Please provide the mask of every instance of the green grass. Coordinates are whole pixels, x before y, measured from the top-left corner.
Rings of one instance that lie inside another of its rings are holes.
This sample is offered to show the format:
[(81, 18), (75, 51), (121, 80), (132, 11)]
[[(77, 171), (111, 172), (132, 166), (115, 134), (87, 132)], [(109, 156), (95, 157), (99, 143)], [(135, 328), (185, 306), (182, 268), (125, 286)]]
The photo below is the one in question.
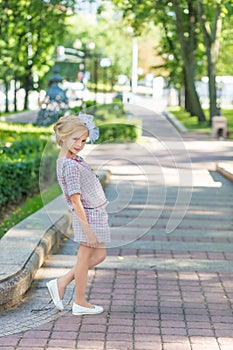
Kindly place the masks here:
[[(204, 123), (198, 123), (198, 119), (196, 116), (192, 116), (182, 108), (180, 107), (173, 107), (168, 109), (170, 113), (172, 113), (187, 129), (191, 130), (206, 131), (210, 131), (211, 127), (209, 126), (208, 121)], [(233, 130), (233, 110), (231, 109), (222, 109), (222, 115), (226, 117), (227, 119), (228, 128), (229, 130)], [(208, 111), (204, 110), (206, 115), (208, 115)]]
[(42, 192), (42, 195), (40, 194), (37, 195), (26, 199), (24, 203), (22, 205), (22, 203), (9, 214), (4, 218), (0, 225), (0, 238), (12, 227), (27, 217), (43, 207), (43, 206), (51, 201), (61, 194), (61, 190), (58, 184), (56, 183), (46, 190)]
[(210, 127), (208, 124), (208, 122), (200, 123), (199, 125), (198, 120), (199, 119), (195, 116), (192, 116), (181, 107), (173, 107), (168, 109), (170, 113), (172, 113), (187, 129), (192, 130), (201, 130), (210, 131), (211, 128)]

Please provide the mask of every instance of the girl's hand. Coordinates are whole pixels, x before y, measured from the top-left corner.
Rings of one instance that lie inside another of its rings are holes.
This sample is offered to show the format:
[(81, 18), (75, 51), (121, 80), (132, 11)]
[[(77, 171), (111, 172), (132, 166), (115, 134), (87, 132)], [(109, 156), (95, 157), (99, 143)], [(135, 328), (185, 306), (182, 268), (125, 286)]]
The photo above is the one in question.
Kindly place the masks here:
[(70, 196), (72, 204), (72, 205), (77, 216), (79, 220), (83, 230), (86, 236), (86, 245), (90, 247), (97, 247), (100, 242), (98, 241), (89, 224), (87, 219), (85, 211), (81, 202), (80, 195), (81, 194), (77, 193)]
[(89, 232), (86, 234), (87, 242), (86, 241), (87, 246), (95, 248), (96, 247), (97, 247), (100, 242), (97, 239), (95, 235), (91, 230), (90, 232)]

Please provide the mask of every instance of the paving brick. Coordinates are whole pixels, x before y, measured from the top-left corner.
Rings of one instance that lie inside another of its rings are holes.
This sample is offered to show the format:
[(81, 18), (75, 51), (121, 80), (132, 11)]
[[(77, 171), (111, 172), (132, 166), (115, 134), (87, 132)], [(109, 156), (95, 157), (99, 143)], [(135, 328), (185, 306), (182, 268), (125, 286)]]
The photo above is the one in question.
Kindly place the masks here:
[(160, 335), (152, 334), (137, 334), (136, 332), (135, 337), (135, 341), (138, 342), (149, 342), (160, 343), (160, 339), (161, 339)]
[(0, 337), (0, 347), (3, 346), (7, 346), (16, 345), (18, 342), (20, 338), (18, 335), (9, 335), (11, 336)]
[[(32, 345), (25, 345), (22, 347), (17, 347), (17, 350), (31, 350), (29, 349), (36, 350), (42, 350), (45, 348), (43, 347), (44, 348), (40, 347), (35, 347)], [(8, 347), (6, 348), (2, 349), (4, 350), (12, 350), (10, 348), (8, 349)]]
[(217, 345), (217, 339), (213, 337), (206, 337), (193, 336), (189, 338), (191, 339), (190, 340), (191, 344), (204, 344), (213, 345)]
[(68, 324), (62, 323), (64, 324), (55, 324), (54, 329), (52, 330), (57, 331), (63, 331), (61, 332), (65, 331), (69, 332), (69, 331), (73, 332), (78, 331), (80, 326), (75, 324)]
[(233, 344), (222, 344), (224, 345), (220, 345), (220, 350), (232, 350)]
[(191, 348), (189, 344), (176, 344), (168, 343), (164, 343), (163, 345), (163, 349), (166, 350), (191, 350)]
[(110, 340), (106, 342), (106, 349), (109, 350), (133, 350), (133, 347), (132, 342), (112, 341)]
[(83, 324), (81, 330), (81, 332), (86, 332), (101, 333), (105, 333), (106, 329), (106, 325), (90, 324)]
[(164, 335), (181, 335), (185, 336), (187, 333), (186, 329), (184, 328), (179, 328), (175, 327), (177, 328), (163, 328), (161, 332), (163, 336)]
[(202, 329), (198, 328), (192, 329), (193, 328), (188, 328), (188, 332), (190, 336), (204, 336), (202, 337), (214, 336), (213, 330), (211, 329)]
[(103, 341), (99, 342), (101, 341), (90, 341), (80, 340), (77, 345), (77, 349), (82, 350), (104, 350), (104, 343)]
[(36, 339), (47, 339), (49, 337), (50, 333), (50, 331), (40, 330), (31, 330), (33, 331), (28, 331), (23, 335), (23, 339), (27, 338)]
[(108, 332), (111, 333), (123, 333), (132, 334), (133, 328), (132, 326), (120, 325), (110, 325), (108, 329)]
[(119, 317), (111, 317), (109, 320), (109, 324), (110, 326), (114, 325), (118, 326), (120, 322), (120, 325), (131, 326), (133, 325), (133, 316), (132, 319), (121, 319), (119, 323)]
[(230, 329), (230, 327), (227, 329), (215, 329), (215, 333), (217, 337), (230, 337), (232, 336), (233, 326)]
[(135, 350), (160, 350), (162, 349), (162, 345), (160, 343), (150, 342), (135, 342)]
[(158, 327), (145, 327), (139, 326), (141, 327), (136, 326), (135, 329), (135, 333), (138, 335), (142, 334), (147, 335), (153, 334), (157, 335), (155, 334), (160, 334), (160, 328)]
[(19, 345), (21, 347), (31, 347), (29, 346), (34, 347), (43, 347), (45, 346), (47, 342), (47, 338), (34, 339), (32, 338), (22, 338), (24, 339), (20, 340)]
[(162, 338), (163, 338), (163, 342), (165, 343), (182, 344), (189, 344), (189, 340), (187, 336), (172, 335), (168, 335), (164, 334)]
[(66, 332), (60, 331), (53, 331), (51, 335), (51, 339), (60, 339), (75, 340), (77, 337), (78, 332), (77, 334), (77, 332), (65, 331)]
[[(54, 346), (56, 347), (49, 347), (45, 349), (47, 350), (64, 350), (64, 347), (60, 347)], [(43, 349), (38, 349), (41, 350)], [(73, 348), (71, 349), (73, 350)]]
[(81, 340), (99, 340), (103, 341), (105, 338), (105, 332), (81, 332), (78, 339)]
[(107, 335), (107, 339), (108, 341), (111, 340), (121, 341), (132, 342), (132, 332), (131, 334), (127, 333), (122, 333), (108, 332)]
[(195, 329), (206, 329), (211, 328), (210, 322), (209, 321), (205, 322), (197, 321), (199, 322), (192, 322), (191, 321), (187, 322), (187, 324), (188, 328)]
[(229, 337), (220, 337), (219, 336), (218, 341), (221, 345), (225, 344), (223, 345), (233, 345), (233, 336)]
[(62, 339), (51, 339), (50, 341), (49, 339), (48, 347), (59, 347), (63, 348), (74, 349), (75, 347), (76, 341), (72, 340)]
[(192, 344), (192, 350), (219, 350), (219, 348), (218, 344)]

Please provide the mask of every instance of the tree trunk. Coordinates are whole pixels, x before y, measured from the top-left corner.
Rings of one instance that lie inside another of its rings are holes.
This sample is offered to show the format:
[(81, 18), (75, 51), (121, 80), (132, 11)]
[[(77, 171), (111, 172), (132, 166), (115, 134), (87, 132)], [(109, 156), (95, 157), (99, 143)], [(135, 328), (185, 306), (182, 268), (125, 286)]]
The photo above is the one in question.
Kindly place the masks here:
[(209, 24), (209, 20), (207, 21), (203, 4), (202, 4), (201, 0), (197, 0), (197, 6), (202, 30), (203, 34), (206, 51), (208, 67), (208, 75), (209, 81), (208, 85), (209, 95), (209, 105), (210, 117), (209, 124), (212, 125), (212, 117), (218, 114), (217, 102), (216, 85), (216, 65), (219, 53), (220, 40), (222, 24), (221, 11), (221, 5), (217, 3), (215, 10), (215, 14), (212, 25)]
[(31, 68), (33, 67), (29, 66), (28, 67), (28, 73), (26, 77), (25, 76), (25, 80), (24, 87), (25, 91), (24, 108), (25, 110), (28, 109), (29, 105), (28, 107), (29, 92), (31, 88), (32, 84), (32, 75)]
[(212, 61), (210, 51), (209, 53), (207, 49), (208, 68), (208, 74), (209, 80), (208, 84), (209, 96), (209, 112), (210, 116), (209, 123), (211, 126), (212, 122), (212, 117), (218, 115), (217, 101), (216, 86), (216, 80), (215, 65)]
[(9, 111), (9, 102), (8, 95), (9, 87), (9, 83), (5, 78), (4, 82), (5, 88), (5, 99), (6, 97), (5, 102), (5, 112), (8, 113)]
[(187, 85), (187, 80), (185, 70), (184, 71), (184, 83), (185, 99), (185, 110), (191, 114), (192, 116), (192, 111), (189, 99), (189, 95)]
[(17, 79), (15, 76), (14, 81), (14, 111), (17, 112)]
[[(177, 33), (181, 48), (181, 54), (183, 59), (186, 85), (186, 92), (188, 95), (189, 112), (193, 115), (197, 116), (199, 122), (207, 121), (203, 111), (201, 105), (196, 89), (195, 84), (195, 69), (196, 65), (195, 54), (194, 49), (195, 51), (194, 33), (193, 35), (194, 27), (193, 29), (194, 24), (191, 21), (190, 25), (190, 34), (188, 38), (185, 37), (186, 30), (183, 26), (183, 19), (179, 0), (174, 0), (173, 4), (174, 6), (174, 10), (176, 14), (176, 25)], [(194, 20), (190, 16), (190, 21)]]

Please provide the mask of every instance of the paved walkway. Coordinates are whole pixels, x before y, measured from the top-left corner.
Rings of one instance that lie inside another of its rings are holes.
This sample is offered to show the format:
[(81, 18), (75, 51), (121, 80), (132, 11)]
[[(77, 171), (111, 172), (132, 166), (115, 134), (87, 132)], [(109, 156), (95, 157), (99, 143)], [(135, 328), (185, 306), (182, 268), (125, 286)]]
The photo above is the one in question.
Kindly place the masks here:
[(20, 306), (0, 316), (0, 350), (59, 350), (63, 349), (130, 350), (232, 350), (233, 346), (233, 263), (233, 238), (232, 234), (233, 184), (211, 170), (215, 162), (231, 156), (232, 143), (227, 141), (198, 140), (190, 136), (182, 140), (179, 135), (161, 115), (135, 106), (131, 106), (131, 113), (140, 114), (144, 122), (144, 137), (140, 144), (100, 145), (86, 148), (86, 157), (93, 166), (112, 169), (112, 181), (105, 191), (110, 201), (109, 210), (113, 241), (109, 247), (107, 260), (89, 273), (88, 296), (92, 302), (99, 303), (105, 307), (105, 313), (94, 317), (76, 317), (71, 314), (73, 284), (68, 289), (65, 296), (65, 312), (57, 312), (49, 302), (49, 297), (44, 283), (53, 277), (61, 275), (74, 264), (76, 245), (65, 237), (62, 247), (58, 249), (46, 260), (44, 265), (38, 272), (31, 288)]

